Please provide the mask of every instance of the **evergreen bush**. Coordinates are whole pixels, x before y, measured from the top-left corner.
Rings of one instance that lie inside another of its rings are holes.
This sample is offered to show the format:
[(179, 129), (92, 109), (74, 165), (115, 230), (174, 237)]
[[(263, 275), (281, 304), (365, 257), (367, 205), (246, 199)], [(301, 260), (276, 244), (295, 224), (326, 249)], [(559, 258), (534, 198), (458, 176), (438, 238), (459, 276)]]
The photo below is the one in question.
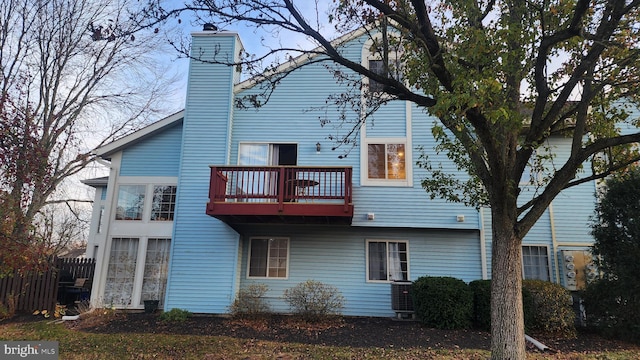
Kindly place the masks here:
[(462, 280), (451, 277), (438, 277), (424, 276), (419, 278), (414, 282), (412, 290), (413, 294), (414, 308), (417, 316), (425, 325), (441, 329), (452, 329), (469, 328), (472, 322), (473, 306), (473, 293), (467, 284)]
[(640, 267), (640, 168), (636, 166), (628, 171), (606, 180), (606, 191), (597, 205), (596, 212), (592, 225), (592, 234), (595, 240), (592, 250), (597, 267), (602, 276), (588, 285), (583, 295), (587, 326), (599, 331), (603, 335), (640, 343), (640, 283), (638, 279)]
[(490, 330), (491, 322), (491, 304), (490, 300), (491, 286), (491, 280), (476, 280), (469, 283), (469, 287), (473, 294), (473, 326), (478, 329), (486, 330)]
[(634, 293), (640, 294), (640, 286), (635, 285), (636, 290), (630, 290), (626, 285), (619, 281), (614, 279), (602, 279), (588, 285), (583, 295), (587, 326), (603, 335), (607, 337), (638, 343), (640, 344), (640, 299), (629, 296)]
[(190, 311), (178, 308), (174, 308), (169, 311), (164, 312), (159, 316), (160, 320), (166, 322), (183, 322), (189, 319), (193, 315)]

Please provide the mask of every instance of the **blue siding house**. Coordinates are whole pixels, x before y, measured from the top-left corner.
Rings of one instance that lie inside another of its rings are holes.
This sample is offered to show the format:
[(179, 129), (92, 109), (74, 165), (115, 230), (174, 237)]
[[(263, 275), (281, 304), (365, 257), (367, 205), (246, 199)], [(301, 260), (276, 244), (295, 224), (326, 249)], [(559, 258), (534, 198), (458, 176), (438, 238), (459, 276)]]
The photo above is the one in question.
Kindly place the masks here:
[[(434, 152), (435, 141), (430, 129), (435, 120), (410, 102), (394, 101), (378, 109), (359, 132), (357, 144), (346, 157), (339, 158), (329, 138), (337, 129), (321, 125), (317, 109), (326, 106), (327, 97), (344, 91), (324, 65), (312, 64), (294, 69), (278, 86), (267, 103), (258, 109), (234, 106), (237, 99), (260, 92), (252, 79), (241, 81), (238, 68), (205, 61), (213, 56), (230, 62), (238, 60), (242, 44), (237, 32), (202, 31), (193, 34), (192, 51), (203, 57), (190, 63), (185, 109), (98, 149), (95, 153), (110, 164), (109, 176), (84, 182), (96, 189), (88, 256), (98, 259), (91, 297), (94, 305), (142, 310), (144, 300), (159, 300), (163, 309), (181, 308), (197, 313), (227, 313), (239, 289), (254, 283), (268, 285), (267, 299), (275, 312), (289, 312), (282, 292), (309, 278), (336, 286), (346, 299), (344, 315), (393, 316), (391, 282), (411, 281), (423, 275), (457, 277), (467, 282), (489, 278), (491, 258), (490, 209), (476, 209), (431, 198), (419, 184), (428, 173), (417, 165), (420, 146), (446, 169), (456, 170), (445, 157)], [(584, 284), (588, 259), (585, 250), (592, 244), (587, 225), (594, 208), (595, 183), (587, 183), (566, 191), (554, 202), (523, 242), (523, 276), (557, 282), (574, 291)], [(372, 60), (367, 52), (368, 44), (355, 33), (338, 40), (344, 53), (368, 67)], [(561, 155), (567, 142), (560, 137), (549, 145)], [(291, 70), (294, 62), (280, 68)]]

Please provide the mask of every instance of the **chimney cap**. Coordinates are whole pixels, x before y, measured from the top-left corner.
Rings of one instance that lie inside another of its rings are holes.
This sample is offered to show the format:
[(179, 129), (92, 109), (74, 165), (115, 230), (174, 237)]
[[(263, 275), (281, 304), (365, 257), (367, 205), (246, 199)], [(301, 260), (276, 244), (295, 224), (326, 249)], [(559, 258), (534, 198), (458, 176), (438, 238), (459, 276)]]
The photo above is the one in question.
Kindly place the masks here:
[(203, 26), (203, 31), (217, 31), (218, 29), (214, 24), (210, 23), (205, 23)]

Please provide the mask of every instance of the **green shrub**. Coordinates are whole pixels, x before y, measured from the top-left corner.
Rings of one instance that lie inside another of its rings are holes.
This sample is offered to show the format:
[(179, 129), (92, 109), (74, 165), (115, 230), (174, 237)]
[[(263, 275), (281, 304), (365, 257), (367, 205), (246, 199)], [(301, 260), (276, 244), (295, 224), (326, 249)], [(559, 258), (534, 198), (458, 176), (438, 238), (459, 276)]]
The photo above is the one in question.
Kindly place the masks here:
[(588, 285), (584, 295), (584, 300), (587, 326), (600, 331), (603, 335), (640, 343), (640, 286), (638, 280), (640, 269), (640, 193), (640, 167), (635, 166), (626, 171), (607, 178), (604, 196), (598, 201), (591, 228), (595, 241), (591, 251), (601, 276), (596, 282)]
[[(572, 308), (572, 301), (570, 292), (558, 284), (540, 280), (523, 280), (523, 300), (525, 308), (525, 323), (527, 323), (527, 328), (536, 333), (543, 333), (547, 335), (551, 334), (555, 336), (569, 338), (576, 336), (575, 321), (575, 314)], [(527, 318), (527, 313), (530, 308), (533, 316), (530, 322)], [(526, 291), (530, 294), (531, 300), (527, 299), (524, 294)]]
[(165, 312), (164, 312), (160, 315), (160, 319), (161, 321), (172, 322), (183, 322), (190, 318), (193, 315), (190, 311), (182, 309), (176, 308), (174, 308), (169, 311)]
[(308, 321), (317, 321), (329, 315), (339, 314), (344, 305), (344, 298), (336, 287), (313, 280), (307, 280), (290, 289), (285, 289), (283, 297), (288, 302), (294, 313), (301, 316)]
[(462, 280), (450, 277), (436, 277), (424, 276), (419, 278), (414, 282), (412, 290), (413, 294), (414, 307), (417, 317), (426, 325), (441, 329), (452, 329), (467, 328), (471, 325), (473, 306), (473, 294), (468, 285)]
[(607, 337), (640, 343), (640, 303), (640, 298), (629, 296), (634, 293), (640, 293), (637, 289), (630, 292), (627, 286), (616, 280), (602, 279), (588, 285), (582, 295), (583, 297), (586, 316), (586, 325), (592, 329)]
[(469, 283), (469, 287), (473, 294), (473, 326), (476, 328), (486, 330), (490, 330), (491, 322), (491, 304), (490, 300), (491, 294), (491, 280), (476, 280)]
[(529, 332), (533, 331), (535, 322), (536, 314), (536, 306), (534, 301), (534, 297), (527, 287), (523, 286), (522, 290), (523, 304), (524, 322), (525, 328), (525, 332)]
[(253, 316), (266, 314), (270, 312), (270, 307), (265, 298), (264, 297), (268, 290), (268, 286), (264, 284), (252, 284), (240, 290), (236, 298), (230, 307), (230, 312), (235, 316)]

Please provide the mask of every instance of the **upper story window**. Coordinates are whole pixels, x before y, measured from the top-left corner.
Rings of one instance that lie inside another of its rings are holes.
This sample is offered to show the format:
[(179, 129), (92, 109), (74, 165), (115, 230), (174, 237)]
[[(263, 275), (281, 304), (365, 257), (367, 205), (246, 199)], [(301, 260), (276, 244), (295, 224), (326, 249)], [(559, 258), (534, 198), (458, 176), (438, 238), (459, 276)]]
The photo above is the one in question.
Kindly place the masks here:
[[(385, 65), (384, 60), (375, 58), (368, 60), (368, 69), (377, 74), (386, 77), (392, 77), (399, 81), (402, 81), (403, 77), (400, 72), (400, 65), (397, 60), (393, 62), (388, 64), (387, 69), (385, 69)], [(384, 86), (383, 84), (371, 79), (368, 79), (368, 87), (370, 92), (375, 93), (382, 93), (384, 90)]]
[(152, 207), (151, 220), (156, 221), (169, 221), (173, 220), (175, 208), (177, 187), (171, 185), (169, 186), (154, 186)]
[[(412, 121), (412, 104), (405, 101), (388, 102), (388, 105), (382, 113), (362, 111), (369, 116), (360, 130), (362, 147), (360, 148), (361, 182), (362, 186), (385, 186), (412, 187), (412, 147), (411, 143)], [(362, 49), (362, 65), (368, 67), (372, 72), (397, 79), (402, 82), (401, 63), (401, 38), (399, 33), (389, 31), (386, 42), (382, 33), (374, 34), (371, 39), (366, 41)], [(363, 84), (363, 107), (367, 108), (369, 99), (380, 99), (386, 95), (379, 93), (383, 91), (383, 85), (369, 78), (363, 78)], [(370, 96), (365, 95), (368, 88), (371, 93), (377, 93)]]
[(368, 156), (367, 154), (367, 173), (369, 179), (395, 179), (406, 180), (405, 152), (405, 144), (401, 143), (369, 143), (367, 147)]
[(387, 241), (367, 240), (367, 281), (400, 281), (409, 279), (408, 264), (408, 243), (405, 241)]
[[(384, 65), (383, 60), (369, 60), (369, 70), (377, 74), (382, 75), (384, 74)], [(374, 80), (369, 79), (369, 90), (372, 92), (383, 92), (383, 84), (380, 83)]]
[(248, 277), (275, 278), (287, 278), (288, 274), (289, 240), (286, 238), (275, 238), (257, 237), (250, 240), (248, 268)]
[(119, 185), (116, 215), (116, 220), (142, 220), (142, 219), (146, 189), (146, 185)]
[(524, 245), (522, 247), (523, 269), (523, 279), (530, 279), (550, 281), (550, 263), (548, 247), (546, 246), (534, 246)]
[[(136, 220), (143, 221), (147, 220), (156, 221), (172, 221), (174, 218), (177, 186), (173, 185), (162, 185), (128, 184), (126, 185), (119, 185), (118, 192), (117, 207), (115, 213), (115, 220)], [(146, 200), (151, 198), (151, 202)]]

